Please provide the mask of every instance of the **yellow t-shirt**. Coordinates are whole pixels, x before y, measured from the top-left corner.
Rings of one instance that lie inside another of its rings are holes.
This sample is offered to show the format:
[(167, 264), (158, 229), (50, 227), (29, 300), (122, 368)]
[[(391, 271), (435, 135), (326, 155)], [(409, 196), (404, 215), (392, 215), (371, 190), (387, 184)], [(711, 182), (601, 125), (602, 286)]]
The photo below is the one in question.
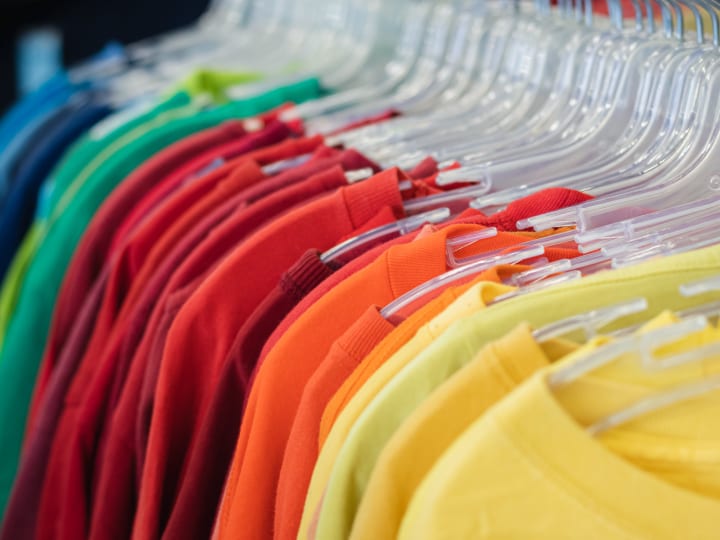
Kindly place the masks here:
[[(595, 340), (557, 363), (542, 370), (470, 426), (439, 459), (415, 492), (400, 528), (399, 539), (448, 538), (567, 539), (720, 539), (720, 523), (717, 518), (720, 507), (720, 423), (713, 420), (720, 414), (720, 393), (714, 392), (648, 414), (594, 438), (584, 428), (644, 397), (720, 372), (720, 356), (665, 371), (646, 370), (630, 354), (620, 358), (559, 389), (551, 390), (546, 382), (548, 373), (579, 360), (608, 340)], [(677, 347), (684, 350), (720, 340), (720, 332), (712, 327), (679, 341)]]
[(351, 539), (395, 539), (404, 514), (416, 488), (445, 450), (477, 419), (534, 373), (575, 350), (578, 346), (568, 341), (554, 340), (539, 345), (533, 338), (531, 328), (523, 323), (501, 339), (486, 345), (470, 363), (452, 376), (428, 397), (403, 423), (384, 448), (373, 470), (352, 527)]
[[(452, 374), (470, 361), (483, 346), (508, 332), (522, 320), (535, 327), (540, 327), (576, 314), (639, 297), (646, 297), (649, 309), (642, 313), (622, 318), (608, 326), (609, 330), (644, 321), (667, 308), (682, 309), (713, 300), (712, 293), (693, 298), (682, 297), (678, 291), (680, 285), (720, 273), (720, 247), (713, 247), (654, 260), (631, 267), (596, 274), (581, 280), (538, 291), (500, 303), (456, 322), (401, 371), (386, 388), (382, 407), (376, 407), (373, 414), (387, 417), (385, 432), (392, 434), (400, 421), (413, 411), (428, 395)], [(333, 490), (331, 496), (328, 482), (338, 451), (359, 414), (353, 402), (365, 403), (360, 391), (346, 408), (336, 423), (320, 454), (306, 499), (300, 537), (305, 538), (327, 484), (328, 492), (325, 501), (332, 501), (332, 511), (323, 507), (319, 514), (318, 533), (338, 520), (350, 520), (352, 511), (338, 510), (344, 506), (342, 490)]]

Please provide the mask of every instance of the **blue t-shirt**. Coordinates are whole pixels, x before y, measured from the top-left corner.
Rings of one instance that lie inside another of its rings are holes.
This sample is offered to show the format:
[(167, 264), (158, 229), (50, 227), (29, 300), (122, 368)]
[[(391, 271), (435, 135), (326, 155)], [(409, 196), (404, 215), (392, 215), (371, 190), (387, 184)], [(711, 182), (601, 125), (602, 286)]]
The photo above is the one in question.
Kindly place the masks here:
[(22, 239), (32, 223), (39, 191), (42, 184), (69, 146), (86, 131), (111, 112), (111, 108), (107, 105), (95, 103), (90, 95), (82, 99), (76, 99), (62, 110), (57, 119), (45, 128), (42, 138), (28, 149), (12, 177), (11, 186), (8, 192), (4, 205), (0, 206), (0, 229), (3, 240), (0, 244), (0, 283), (3, 278)]

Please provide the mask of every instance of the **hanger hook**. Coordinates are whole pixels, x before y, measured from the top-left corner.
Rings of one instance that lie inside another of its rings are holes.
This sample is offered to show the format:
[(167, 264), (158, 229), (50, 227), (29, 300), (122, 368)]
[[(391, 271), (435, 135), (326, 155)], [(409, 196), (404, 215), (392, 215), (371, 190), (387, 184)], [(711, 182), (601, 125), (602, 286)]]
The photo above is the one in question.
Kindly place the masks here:
[(673, 17), (671, 9), (667, 0), (655, 0), (660, 9), (663, 23), (663, 28), (665, 36), (669, 39), (674, 35), (674, 28)]
[(592, 0), (584, 0), (585, 8), (585, 23), (588, 27), (592, 26), (593, 22), (593, 11)]
[(702, 45), (704, 42), (704, 26), (702, 16), (695, 2), (691, 1), (683, 0), (676, 0), (682, 5), (686, 5), (693, 14), (695, 20), (696, 32), (696, 38), (698, 45)]
[(684, 17), (683, 13), (682, 8), (679, 3), (675, 0), (665, 0), (670, 4), (675, 14), (675, 20), (676, 24), (675, 29), (675, 36), (681, 43), (684, 42), (685, 34), (685, 29)]
[(620, 8), (619, 0), (606, 0), (607, 7), (611, 22), (617, 30), (622, 30), (622, 14), (623, 13), (619, 12)]
[(655, 34), (655, 25), (653, 8), (651, 0), (644, 0), (646, 15), (647, 26), (648, 34)]
[[(636, 29), (638, 31), (642, 31), (644, 26), (643, 23), (643, 16), (641, 7), (638, 0), (630, 0), (633, 7)], [(618, 19), (617, 23), (618, 29), (622, 29), (624, 26), (624, 15), (622, 3), (618, 0), (616, 3), (617, 9), (617, 15)]]
[(636, 31), (640, 33), (644, 30), (643, 16), (643, 12), (639, 0), (630, 0), (633, 7), (635, 19), (635, 25)]
[(712, 27), (713, 39), (713, 44), (715, 48), (720, 48), (720, 20), (715, 8), (719, 6), (720, 4), (717, 0), (697, 0), (700, 5), (706, 10), (710, 17)]

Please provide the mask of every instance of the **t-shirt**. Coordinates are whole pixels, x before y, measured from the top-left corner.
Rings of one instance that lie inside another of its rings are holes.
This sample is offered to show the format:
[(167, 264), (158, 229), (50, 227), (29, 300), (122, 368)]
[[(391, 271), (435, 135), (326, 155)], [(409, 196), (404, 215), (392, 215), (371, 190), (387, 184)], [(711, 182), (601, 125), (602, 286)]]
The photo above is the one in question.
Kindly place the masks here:
[[(210, 212), (228, 199), (235, 196), (244, 197), (243, 191), (252, 187), (257, 191), (263, 183), (258, 181), (262, 176), (246, 174), (245, 167), (239, 166), (239, 173), (224, 178), (209, 174), (190, 182), (172, 194), (134, 230), (126, 240), (124, 247), (111, 259), (110, 270), (103, 297), (103, 301), (97, 312), (91, 339), (84, 354), (92, 359), (101, 355), (116, 324), (122, 323), (124, 316), (131, 308), (137, 296), (141, 294), (149, 276), (166, 256), (171, 248), (190, 231), (200, 216)], [(257, 152), (250, 152), (246, 157), (248, 161)]]
[(382, 450), (374, 466), (353, 522), (351, 538), (396, 538), (404, 515), (413, 495), (423, 479), (443, 453), (472, 423), (534, 373), (555, 361), (569, 354), (576, 348), (572, 343), (556, 340), (540, 344), (533, 339), (532, 330), (527, 324), (521, 324), (506, 336), (485, 346), (471, 362), (452, 376), (428, 397), (401, 425)]
[[(332, 344), (370, 304), (383, 305), (432, 277), (447, 271), (446, 238), (477, 230), (478, 226), (458, 225), (449, 227), (405, 245), (395, 246), (362, 271), (344, 281), (310, 308), (283, 336), (264, 360), (252, 388), (219, 516), (219, 537), (241, 535), (265, 537), (273, 532), (272, 510), (283, 452), (304, 386), (327, 353)], [(482, 253), (491, 245), (512, 245), (519, 240), (513, 234), (501, 233), (486, 244), (479, 242), (467, 249), (468, 253)]]
[(16, 182), (16, 174), (20, 167), (27, 163), (28, 154), (35, 147), (42, 142), (46, 134), (54, 129), (65, 121), (77, 111), (78, 107), (75, 99), (30, 120), (14, 135), (8, 144), (3, 147), (3, 151), (0, 155), (0, 212), (6, 207), (6, 199), (10, 191)]
[(10, 144), (20, 130), (38, 118), (46, 116), (64, 105), (73, 94), (88, 87), (87, 83), (73, 84), (65, 73), (59, 73), (50, 79), (34, 91), (28, 94), (14, 104), (10, 109), (5, 112), (0, 120), (0, 147), (5, 148)]
[[(79, 141), (75, 152), (66, 157), (57, 174), (53, 175), (49, 195), (44, 196), (50, 201), (40, 206), (45, 219), (37, 221), (27, 240), (29, 244), (21, 253), (23, 257), (13, 262), (12, 282), (4, 286), (0, 324), (0, 335), (4, 334), (17, 302), (20, 287), (33, 257), (59, 217), (71, 207), (75, 225), (81, 232), (87, 222), (79, 219), (78, 210), (73, 204), (78, 194), (82, 194), (88, 209), (94, 210), (112, 188), (141, 162), (161, 148), (191, 133), (217, 124), (230, 118), (251, 116), (289, 100), (316, 97), (318, 89), (317, 80), (309, 79), (245, 100), (230, 103), (212, 110), (204, 110), (203, 103), (189, 103), (187, 94), (179, 94), (146, 111), (142, 108), (129, 113), (129, 119), (122, 115), (118, 118), (110, 117), (94, 127), (88, 135), (88, 140)], [(208, 84), (213, 81), (213, 77), (204, 77)], [(74, 244), (64, 248), (71, 251)]]
[[(681, 255), (665, 258), (625, 269), (596, 274), (582, 280), (535, 292), (494, 305), (489, 309), (458, 321), (423, 351), (383, 388), (384, 404), (375, 408), (375, 415), (389, 414), (391, 418), (405, 417), (440, 384), (469, 361), (483, 345), (508, 331), (521, 319), (537, 327), (586, 311), (632, 298), (645, 297), (650, 305), (646, 317), (668, 306), (681, 309), (697, 302), (707, 301), (708, 297), (689, 300), (678, 295), (678, 287), (683, 283), (699, 279), (717, 272), (720, 256), (717, 250), (707, 249)], [(303, 525), (314, 511), (324, 488), (330, 465), (315, 469), (303, 516)], [(319, 462), (332, 464), (322, 456), (327, 453), (334, 456), (337, 448), (342, 446), (342, 439), (330, 445), (336, 431), (340, 436), (340, 421), (350, 409), (352, 401), (340, 416), (322, 450)], [(613, 328), (620, 324), (639, 320), (639, 316), (635, 315), (615, 322), (609, 328)]]
[(0, 161), (0, 208), (13, 182), (11, 171), (28, 149), (33, 147), (43, 136), (46, 129), (61, 117), (65, 115), (73, 100), (92, 88), (90, 82), (71, 82), (64, 73), (55, 76), (33, 92), (24, 97), (5, 113), (0, 121), (0, 148), (4, 149)]
[[(440, 535), (468, 538), (528, 537), (609, 539), (620, 538), (716, 538), (720, 529), (716, 518), (720, 505), (718, 498), (720, 433), (712, 419), (719, 413), (720, 401), (715, 391), (651, 412), (595, 437), (587, 433), (585, 427), (644, 398), (716, 375), (720, 366), (717, 355), (670, 369), (648, 370), (632, 355), (625, 355), (555, 391), (547, 385), (547, 375), (584, 357), (592, 346), (536, 373), (514, 392), (469, 426), (439, 459), (419, 487), (402, 522), (399, 538), (436, 538)], [(718, 340), (718, 330), (710, 328), (678, 341), (670, 349), (689, 350)], [(466, 509), (473, 508), (476, 514), (470, 517)]]
[(182, 108), (190, 103), (190, 96), (184, 93), (177, 93), (153, 107), (143, 104), (110, 116), (97, 124), (74, 144), (50, 175), (43, 185), (36, 210), (36, 219), (24, 239), (7, 272), (0, 296), (0, 345), (2, 345), (9, 323), (16, 306), (25, 274), (43, 238), (47, 224), (64, 193), (79, 179), (85, 178), (87, 170), (98, 165), (94, 159), (120, 138), (148, 123), (155, 117), (166, 112)]
[[(396, 337), (381, 345), (373, 352), (372, 357), (364, 367), (377, 369), (371, 373), (359, 370), (356, 380), (365, 380), (364, 384), (355, 391), (354, 395), (344, 407), (333, 426), (329, 436), (324, 441), (312, 476), (303, 514), (303, 524), (308, 520), (308, 504), (316, 505), (337, 459), (344, 442), (354, 425), (363, 414), (365, 410), (399, 372), (455, 322), (485, 308), (489, 300), (498, 295), (492, 293), (488, 299), (485, 295), (493, 292), (495, 288), (481, 283), (463, 293), (453, 304), (431, 320), (417, 329), (410, 339), (388, 358), (386, 354), (390, 353), (395, 347), (395, 339), (405, 339), (407, 330), (398, 331)], [(546, 251), (546, 256), (553, 260), (576, 256), (578, 251), (551, 248)], [(352, 460), (352, 454), (348, 454), (347, 466)], [(392, 424), (389, 420), (385, 427), (389, 429)], [(375, 442), (379, 441), (381, 436), (379, 432)], [(339, 485), (341, 477), (336, 477)], [(326, 430), (329, 423), (326, 418)], [(488, 239), (492, 243), (496, 239)]]
[[(154, 537), (167, 511), (168, 492), (174, 492), (187, 456), (187, 450), (198, 429), (198, 420), (204, 415), (221, 367), (237, 330), (274, 286), (281, 275), (307, 248), (328, 249), (387, 206), (402, 213), (402, 199), (398, 186), (401, 175), (397, 169), (391, 169), (370, 179), (341, 189), (291, 211), (269, 224), (233, 251), (206, 280), (181, 310), (169, 332), (158, 381), (134, 531), (141, 538)], [(177, 392), (185, 380), (193, 382), (193, 392)], [(210, 329), (201, 322), (209, 317), (214, 321)]]
[(60, 202), (57, 209), (57, 217), (51, 219), (41, 245), (24, 278), (19, 300), (8, 329), (0, 356), (0, 423), (5, 439), (0, 452), (0, 503), (4, 506), (17, 466), (21, 440), (34, 379), (36, 375), (49, 325), (51, 313), (63, 275), (75, 247), (95, 211), (112, 189), (141, 163), (166, 146), (186, 136), (230, 118), (248, 116), (281, 103), (292, 97), (293, 88), (278, 90), (246, 102), (233, 102), (213, 110), (190, 113), (185, 117), (169, 121), (161, 115), (139, 132), (130, 132), (116, 141), (96, 158), (100, 162), (85, 179), (79, 177)]

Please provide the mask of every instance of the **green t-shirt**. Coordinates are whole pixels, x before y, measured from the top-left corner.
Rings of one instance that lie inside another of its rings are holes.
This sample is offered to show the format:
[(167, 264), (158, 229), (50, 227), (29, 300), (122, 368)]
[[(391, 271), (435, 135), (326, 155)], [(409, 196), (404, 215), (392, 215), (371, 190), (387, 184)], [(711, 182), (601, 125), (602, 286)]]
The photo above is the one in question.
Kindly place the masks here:
[(62, 279), (76, 246), (95, 212), (116, 185), (148, 158), (169, 145), (196, 132), (215, 126), (228, 119), (251, 117), (287, 102), (301, 102), (319, 96), (321, 91), (318, 80), (312, 77), (247, 99), (231, 102), (211, 109), (194, 104), (156, 114), (153, 119), (114, 138), (71, 183), (55, 205), (49, 218), (37, 225), (40, 231), (31, 233), (37, 248), (33, 250), (20, 248), (28, 258), (25, 275), (20, 277), (18, 300), (10, 318), (0, 354), (0, 431), (3, 435), (3, 443), (0, 447), (0, 508), (4, 509), (16, 470), (30, 397), (44, 348), (53, 308)]

